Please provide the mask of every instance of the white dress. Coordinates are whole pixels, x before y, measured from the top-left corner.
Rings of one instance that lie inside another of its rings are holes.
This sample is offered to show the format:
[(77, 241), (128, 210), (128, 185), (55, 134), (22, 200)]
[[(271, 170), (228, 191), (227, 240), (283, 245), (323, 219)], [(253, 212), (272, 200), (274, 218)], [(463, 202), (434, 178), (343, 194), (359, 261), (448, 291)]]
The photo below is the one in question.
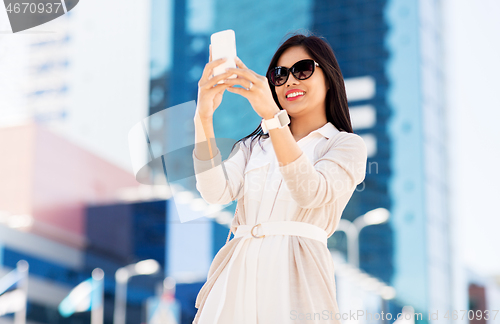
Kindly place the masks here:
[[(225, 204), (238, 199), (238, 212), (231, 225), (233, 234), (239, 225), (253, 225), (266, 222), (287, 221), (305, 222), (317, 226), (326, 231), (328, 238), (335, 231), (343, 211), (357, 185), (364, 180), (367, 156), (366, 147), (362, 139), (356, 134), (338, 131), (330, 122), (296, 142), (304, 153), (298, 159), (280, 168), (270, 138), (261, 141), (264, 150), (254, 141), (251, 157), (248, 148), (249, 138), (238, 151), (222, 163), (219, 151), (212, 160), (202, 161), (193, 154), (197, 188), (208, 203)], [(196, 301), (197, 313), (193, 324), (244, 324), (299, 323), (301, 319), (308, 323), (341, 323), (335, 315), (338, 311), (336, 297), (333, 261), (326, 245), (316, 240), (300, 236), (278, 235), (267, 235), (263, 238), (244, 239), (235, 237), (219, 250), (211, 265), (207, 281), (200, 291)]]

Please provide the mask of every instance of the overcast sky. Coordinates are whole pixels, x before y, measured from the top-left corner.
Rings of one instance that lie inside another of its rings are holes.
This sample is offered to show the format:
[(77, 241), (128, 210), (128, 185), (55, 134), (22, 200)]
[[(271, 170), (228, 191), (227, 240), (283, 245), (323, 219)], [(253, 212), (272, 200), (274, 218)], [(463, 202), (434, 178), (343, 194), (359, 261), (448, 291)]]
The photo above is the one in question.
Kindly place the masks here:
[(447, 79), (448, 123), (450, 145), (451, 181), (449, 186), (452, 200), (450, 218), (457, 223), (457, 242), (464, 262), (472, 269), (481, 274), (500, 275), (500, 99), (500, 18), (500, 0), (445, 0), (444, 12)]

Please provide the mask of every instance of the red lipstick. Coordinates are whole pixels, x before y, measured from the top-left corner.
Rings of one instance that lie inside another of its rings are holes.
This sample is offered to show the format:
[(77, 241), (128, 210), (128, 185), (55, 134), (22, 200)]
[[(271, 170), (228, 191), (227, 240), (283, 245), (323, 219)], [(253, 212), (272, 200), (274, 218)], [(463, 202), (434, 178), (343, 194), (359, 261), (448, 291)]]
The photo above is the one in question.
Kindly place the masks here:
[[(296, 100), (304, 96), (305, 93), (306, 92), (300, 89), (291, 89), (287, 91), (285, 95), (286, 100), (291, 101)], [(304, 93), (293, 97), (288, 98), (287, 96), (291, 93), (295, 93), (293, 92), (300, 92)]]

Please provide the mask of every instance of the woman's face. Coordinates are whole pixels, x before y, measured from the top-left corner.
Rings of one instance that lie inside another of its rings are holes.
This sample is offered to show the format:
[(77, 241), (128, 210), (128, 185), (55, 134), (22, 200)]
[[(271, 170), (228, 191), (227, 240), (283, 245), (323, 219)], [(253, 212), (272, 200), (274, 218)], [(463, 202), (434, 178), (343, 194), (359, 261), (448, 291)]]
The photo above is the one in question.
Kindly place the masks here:
[[(325, 102), (328, 86), (321, 67), (316, 66), (313, 75), (305, 80), (297, 80), (290, 72), (287, 82), (283, 85), (275, 88), (276, 93), (281, 107), (285, 109), (290, 116), (295, 118), (308, 114), (325, 111)], [(288, 49), (282, 54), (277, 63), (277, 66), (282, 66), (290, 68), (297, 62), (304, 59), (313, 59), (302, 46), (295, 46)], [(287, 96), (296, 92), (303, 92), (297, 96), (287, 98)]]

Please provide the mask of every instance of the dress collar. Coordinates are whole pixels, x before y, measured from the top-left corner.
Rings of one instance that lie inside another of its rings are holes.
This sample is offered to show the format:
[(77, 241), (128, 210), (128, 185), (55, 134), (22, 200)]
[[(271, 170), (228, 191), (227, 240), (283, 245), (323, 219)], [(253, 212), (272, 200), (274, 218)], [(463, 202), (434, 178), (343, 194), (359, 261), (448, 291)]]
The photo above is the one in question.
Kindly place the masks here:
[(339, 131), (331, 122), (327, 122), (326, 124), (317, 129), (312, 131), (304, 137), (297, 141), (298, 144), (302, 144), (307, 143), (318, 134), (321, 136), (325, 137), (327, 140), (331, 138), (336, 135)]
[(336, 135), (339, 131), (331, 122), (327, 122), (325, 125), (310, 133), (318, 132), (322, 135), (328, 139)]

